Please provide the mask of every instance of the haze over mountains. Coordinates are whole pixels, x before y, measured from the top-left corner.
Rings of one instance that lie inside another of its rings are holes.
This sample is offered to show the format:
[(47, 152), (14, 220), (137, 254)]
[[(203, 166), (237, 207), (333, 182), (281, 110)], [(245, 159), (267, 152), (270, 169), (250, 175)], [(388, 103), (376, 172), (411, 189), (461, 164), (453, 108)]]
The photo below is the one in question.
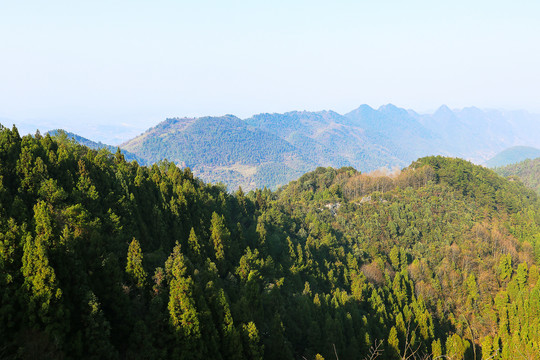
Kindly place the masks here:
[[(384, 168), (401, 168), (420, 157), (430, 155), (441, 155), (458, 157), (489, 166), (499, 166), (533, 157), (528, 150), (526, 158), (520, 155), (531, 147), (540, 148), (540, 116), (522, 111), (482, 110), (472, 107), (454, 111), (443, 105), (432, 114), (421, 114), (389, 104), (376, 109), (364, 104), (349, 113), (342, 114), (332, 111), (294, 111), (281, 114), (275, 113), (262, 113), (243, 120), (233, 115), (215, 117), (183, 118), (169, 118), (119, 146), (127, 160), (136, 160), (145, 166), (167, 158), (182, 167), (190, 167), (195, 174), (208, 182), (222, 182), (232, 191), (241, 186), (245, 191), (265, 186), (274, 189), (320, 166), (327, 167), (351, 166), (363, 172)], [(95, 149), (106, 148), (113, 153), (117, 147), (104, 144), (104, 140), (93, 141), (67, 131), (67, 136), (80, 143)], [(514, 146), (511, 156), (503, 152), (504, 164), (492, 159), (495, 155)]]
[(492, 158), (486, 161), (484, 165), (491, 168), (504, 166), (521, 162), (527, 159), (534, 159), (540, 157), (540, 149), (532, 147), (524, 146), (515, 146), (504, 150), (496, 155)]
[(401, 167), (422, 156), (437, 154), (464, 158), (477, 163), (483, 163), (497, 153), (509, 147), (519, 145), (540, 146), (540, 116), (521, 111), (482, 110), (472, 107), (454, 111), (443, 105), (434, 114), (422, 114), (387, 104), (375, 110), (366, 104), (344, 115), (331, 111), (295, 111), (282, 114), (259, 114), (243, 120), (231, 115), (216, 117), (186, 118), (170, 118), (119, 146), (123, 149), (150, 163), (166, 158), (182, 166), (189, 166), (196, 175), (207, 181), (225, 183), (231, 191), (241, 185), (246, 190), (264, 186), (275, 188), (319, 166), (351, 166), (364, 172), (384, 167), (388, 168)]

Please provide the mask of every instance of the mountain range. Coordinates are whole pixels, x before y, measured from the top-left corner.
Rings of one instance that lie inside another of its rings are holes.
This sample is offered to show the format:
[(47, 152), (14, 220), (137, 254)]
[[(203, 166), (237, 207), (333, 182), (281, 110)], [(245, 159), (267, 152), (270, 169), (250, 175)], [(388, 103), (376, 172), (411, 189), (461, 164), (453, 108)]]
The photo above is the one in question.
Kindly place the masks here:
[[(135, 160), (141, 164), (148, 165), (166, 159), (181, 167), (189, 167), (195, 175), (208, 182), (225, 184), (231, 192), (240, 186), (245, 190), (266, 187), (274, 189), (320, 166), (327, 167), (351, 166), (363, 172), (367, 172), (382, 168), (392, 169), (401, 168), (420, 157), (430, 155), (440, 155), (464, 158), (478, 164), (490, 165), (487, 161), (505, 149), (516, 146), (540, 147), (540, 116), (522, 111), (484, 110), (473, 107), (453, 110), (444, 105), (431, 114), (422, 114), (388, 104), (375, 109), (366, 104), (344, 115), (330, 110), (314, 112), (306, 111), (295, 111), (284, 113), (261, 113), (246, 119), (241, 119), (233, 115), (191, 118), (169, 118), (119, 146), (127, 160)], [(117, 147), (90, 140), (66, 131), (66, 136), (94, 149), (105, 148), (112, 152), (116, 152)]]
[(209, 182), (223, 182), (231, 191), (241, 186), (247, 190), (265, 186), (275, 188), (319, 166), (332, 167), (352, 166), (364, 172), (382, 168), (400, 168), (421, 156), (432, 155), (444, 155), (464, 158), (480, 164), (506, 148), (517, 145), (540, 146), (540, 116), (521, 111), (484, 110), (472, 107), (454, 111), (443, 105), (432, 114), (421, 114), (389, 104), (376, 109), (365, 104), (343, 115), (333, 111), (294, 111), (281, 114), (275, 113), (262, 113), (243, 120), (233, 115), (215, 117), (185, 118), (169, 118), (138, 136), (120, 145), (121, 149), (129, 152), (151, 164), (165, 158), (181, 166), (189, 166), (196, 175)]

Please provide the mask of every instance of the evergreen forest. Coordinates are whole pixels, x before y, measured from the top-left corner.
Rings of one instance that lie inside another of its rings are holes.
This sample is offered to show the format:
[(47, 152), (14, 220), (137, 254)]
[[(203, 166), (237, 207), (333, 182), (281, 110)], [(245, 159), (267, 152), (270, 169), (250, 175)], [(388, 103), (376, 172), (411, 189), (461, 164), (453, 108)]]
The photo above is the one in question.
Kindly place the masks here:
[(527, 159), (523, 161), (517, 163), (511, 164), (505, 166), (494, 168), (494, 169), (499, 175), (510, 178), (511, 181), (516, 179), (520, 181), (528, 187), (533, 189), (540, 194), (540, 157), (533, 159)]
[(37, 134), (21, 137), (16, 128), (0, 128), (0, 359), (342, 359), (540, 359), (540, 201), (537, 193), (515, 179), (507, 180), (493, 171), (460, 159), (435, 156), (420, 158), (401, 171), (362, 173), (349, 166), (338, 169), (320, 167), (275, 191), (264, 188), (247, 192), (204, 183), (189, 170), (163, 160), (149, 167), (126, 161), (121, 151), (93, 150), (65, 137)]

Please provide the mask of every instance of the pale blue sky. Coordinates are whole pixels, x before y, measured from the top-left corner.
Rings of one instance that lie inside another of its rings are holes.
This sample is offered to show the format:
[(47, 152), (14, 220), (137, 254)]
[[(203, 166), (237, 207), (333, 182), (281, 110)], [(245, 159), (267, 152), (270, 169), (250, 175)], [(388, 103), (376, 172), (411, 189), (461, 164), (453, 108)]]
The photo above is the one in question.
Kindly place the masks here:
[(0, 122), (47, 128), (59, 126), (95, 139), (116, 142), (137, 134), (167, 117), (233, 114), (244, 118), (256, 113), (331, 109), (344, 113), (366, 103), (374, 107), (389, 103), (423, 112), (432, 110), (444, 103), (454, 108), (474, 105), (485, 108), (523, 109), (540, 113), (540, 1), (413, 1), (382, 0), (376, 1), (150, 1), (0, 0), (0, 118)]

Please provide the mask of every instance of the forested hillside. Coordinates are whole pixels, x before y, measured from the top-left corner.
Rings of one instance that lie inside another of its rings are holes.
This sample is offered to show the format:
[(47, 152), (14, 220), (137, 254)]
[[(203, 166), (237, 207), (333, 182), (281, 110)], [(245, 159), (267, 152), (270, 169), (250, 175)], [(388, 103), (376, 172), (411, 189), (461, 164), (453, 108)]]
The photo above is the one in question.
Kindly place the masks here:
[(438, 359), (539, 358), (540, 349), (540, 288), (538, 264), (540, 257), (540, 203), (537, 195), (519, 182), (505, 180), (492, 171), (458, 159), (430, 157), (420, 159), (400, 172), (363, 174), (352, 168), (318, 168), (275, 192), (266, 189), (230, 194), (224, 187), (208, 185), (172, 163), (164, 161), (146, 168), (125, 160), (121, 152), (96, 151), (69, 141), (40, 135), (20, 137), (16, 129), (0, 129), (0, 359), (270, 359)]
[(287, 183), (291, 178), (296, 178), (309, 169), (313, 168), (317, 165), (310, 158), (298, 153), (297, 149), (291, 144), (275, 135), (249, 126), (247, 123), (232, 115), (220, 117), (188, 118), (176, 118), (168, 119), (136, 138), (122, 145), (122, 148), (138, 155), (152, 163), (167, 159), (181, 166), (187, 166), (208, 182), (221, 182), (226, 184), (232, 189), (237, 189), (241, 185), (248, 188), (253, 188), (262, 184), (272, 187)]
[(311, 159), (314, 166), (332, 166), (336, 167), (349, 166), (360, 166), (364, 169), (373, 170), (385, 166), (390, 167), (403, 162), (403, 158), (387, 149), (387, 143), (373, 141), (378, 139), (371, 139), (364, 129), (347, 117), (332, 111), (311, 112), (305, 111), (294, 111), (283, 114), (259, 114), (245, 120), (251, 126), (276, 135), (293, 145), (298, 153), (307, 159)]
[(382, 168), (402, 168), (418, 158), (428, 155), (442, 155), (464, 158), (481, 164), (503, 150), (515, 145), (526, 145), (540, 147), (540, 141), (536, 135), (540, 132), (540, 116), (521, 112), (509, 112), (493, 110), (482, 110), (473, 107), (454, 111), (443, 105), (434, 114), (421, 114), (389, 104), (375, 109), (365, 105), (343, 115), (333, 111), (293, 111), (285, 113), (261, 113), (244, 120), (231, 115), (216, 117), (186, 118), (170, 118), (119, 146), (123, 149), (137, 155), (149, 164), (166, 159), (182, 166), (189, 166), (195, 175), (207, 182), (223, 182), (233, 191), (240, 186), (247, 190), (268, 187), (274, 190), (305, 173), (319, 167), (336, 167), (351, 166), (361, 171), (370, 171)]
[(504, 150), (486, 162), (485, 166), (492, 168), (505, 166), (518, 163), (528, 159), (534, 159), (540, 157), (540, 149), (535, 148), (531, 147), (521, 146), (516, 146)]
[(524, 184), (528, 187), (534, 190), (538, 193), (540, 193), (540, 157), (533, 159), (528, 159), (518, 163), (496, 168), (494, 170), (500, 175), (506, 177), (514, 177), (520, 180)]

